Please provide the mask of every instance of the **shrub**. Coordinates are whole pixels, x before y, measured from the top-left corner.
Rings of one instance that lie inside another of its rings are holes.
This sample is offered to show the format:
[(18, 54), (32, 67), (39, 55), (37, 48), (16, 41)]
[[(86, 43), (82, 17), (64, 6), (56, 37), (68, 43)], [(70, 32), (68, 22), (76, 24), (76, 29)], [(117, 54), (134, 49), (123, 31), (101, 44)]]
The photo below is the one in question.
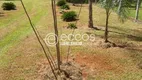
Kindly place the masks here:
[(57, 6), (62, 6), (66, 4), (66, 1), (64, 0), (60, 0), (57, 2)]
[(7, 3), (3, 3), (2, 6), (3, 10), (16, 10), (16, 5), (14, 3), (10, 2), (5, 2)]
[(66, 5), (61, 6), (61, 9), (69, 10), (70, 9), (69, 5), (65, 4)]
[(60, 17), (64, 20), (62, 21), (72, 21), (76, 20), (77, 14), (73, 11), (69, 11), (71, 12), (67, 12), (63, 13), (64, 14)]
[(73, 29), (77, 29), (77, 27), (74, 23), (70, 23), (70, 25), (69, 23), (67, 28)]

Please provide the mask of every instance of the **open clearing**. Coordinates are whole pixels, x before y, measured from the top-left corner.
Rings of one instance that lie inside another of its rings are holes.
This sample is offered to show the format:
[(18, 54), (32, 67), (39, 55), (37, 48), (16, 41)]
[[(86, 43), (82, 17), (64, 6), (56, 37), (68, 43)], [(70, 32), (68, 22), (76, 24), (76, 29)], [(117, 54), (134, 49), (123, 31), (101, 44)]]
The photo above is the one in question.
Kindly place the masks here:
[[(112, 13), (109, 24), (109, 31), (110, 29), (109, 40), (122, 47), (112, 47), (107, 49), (105, 48), (92, 46), (88, 45), (78, 46), (71, 46), (71, 54), (77, 63), (81, 65), (84, 69), (83, 68), (84, 73), (83, 73), (85, 80), (95, 80), (93, 79), (100, 80), (142, 80), (142, 23), (135, 23), (131, 20), (127, 20), (124, 24), (119, 21), (116, 13)], [(31, 28), (27, 18), (19, 1), (13, 1), (18, 6), (17, 10), (11, 11), (5, 11), (1, 10), (4, 16), (0, 16), (0, 80), (36, 80), (39, 76), (39, 70), (48, 64), (41, 48)], [(28, 11), (31, 17), (32, 21), (37, 28), (43, 38), (49, 33), (54, 31), (53, 26), (52, 12), (51, 9), (50, 0), (23, 0)], [(88, 26), (88, 16), (83, 16), (88, 14), (88, 5), (84, 3), (81, 14), (77, 25), (79, 28), (75, 30), (75, 34), (80, 33), (87, 33), (94, 34), (98, 37), (102, 38), (105, 31), (98, 30), (88, 29), (87, 24)], [(93, 18), (95, 26), (102, 28), (105, 26), (105, 11), (97, 5), (93, 6), (94, 16)], [(60, 10), (61, 9), (57, 8), (59, 34), (64, 33), (68, 34), (72, 32), (72, 30), (64, 28), (69, 24), (62, 21), (60, 17), (61, 17)], [(62, 54), (62, 59), (66, 58), (67, 50), (67, 46), (62, 46), (61, 50)], [(78, 14), (80, 7), (73, 6), (72, 7), (70, 3), (71, 10), (75, 10)], [(50, 47), (53, 54), (55, 54), (55, 47)], [(1, 0), (0, 4), (4, 3)], [(142, 13), (142, 7), (141, 10)], [(140, 14), (142, 17), (141, 13)]]

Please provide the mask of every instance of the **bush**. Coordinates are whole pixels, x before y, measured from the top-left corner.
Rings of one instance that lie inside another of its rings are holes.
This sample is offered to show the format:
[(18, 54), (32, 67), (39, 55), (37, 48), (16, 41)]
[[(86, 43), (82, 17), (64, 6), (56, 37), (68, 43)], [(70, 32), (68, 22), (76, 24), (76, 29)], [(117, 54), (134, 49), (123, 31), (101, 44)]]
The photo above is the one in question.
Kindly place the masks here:
[(57, 6), (62, 6), (66, 4), (66, 1), (64, 0), (60, 0), (57, 2)]
[(62, 21), (72, 21), (76, 20), (77, 14), (73, 11), (69, 11), (71, 12), (67, 12), (63, 13), (64, 14), (60, 17), (64, 20)]
[(70, 25), (69, 23), (67, 28), (73, 29), (77, 29), (77, 27), (74, 23), (70, 23)]
[(61, 6), (61, 9), (69, 10), (70, 9), (69, 5), (65, 4), (66, 5)]
[(16, 10), (16, 5), (14, 3), (10, 2), (5, 2), (7, 3), (3, 3), (2, 6), (3, 10)]

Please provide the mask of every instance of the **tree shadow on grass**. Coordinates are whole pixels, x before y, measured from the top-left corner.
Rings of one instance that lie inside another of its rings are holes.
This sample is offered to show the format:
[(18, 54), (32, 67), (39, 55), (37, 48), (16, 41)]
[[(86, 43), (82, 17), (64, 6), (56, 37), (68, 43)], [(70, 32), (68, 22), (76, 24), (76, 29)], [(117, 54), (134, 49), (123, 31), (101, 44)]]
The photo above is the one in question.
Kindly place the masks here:
[[(142, 30), (138, 30), (126, 29), (121, 28), (118, 26), (113, 27), (115, 26), (109, 26), (109, 33), (113, 33), (121, 35), (122, 38), (127, 38), (133, 41), (142, 41)], [(99, 29), (99, 31), (104, 31), (106, 30)], [(114, 39), (116, 37), (117, 39), (117, 36), (112, 36)], [(110, 34), (110, 36), (111, 36), (111, 35)]]
[[(141, 42), (142, 41), (142, 37), (141, 32), (142, 34), (142, 29), (140, 30), (138, 30), (128, 29), (117, 26), (113, 27), (115, 26), (109, 26), (109, 39), (108, 37), (109, 41), (110, 42), (114, 43), (118, 46), (117, 47), (123, 48), (128, 47), (132, 47), (136, 45), (137, 44), (135, 44), (130, 41), (134, 41)], [(100, 34), (96, 34), (94, 35), (101, 37), (99, 38), (104, 38), (104, 35), (99, 33)], [(105, 31), (104, 27), (102, 27), (102, 28), (97, 31), (99, 31), (104, 33)], [(126, 39), (128, 40), (125, 40)]]
[(0, 12), (0, 17), (4, 17), (4, 13)]
[[(138, 30), (128, 29), (124, 29), (117, 27), (111, 27), (109, 28), (114, 29), (109, 31), (110, 32), (122, 35), (122, 36), (127, 38), (133, 41), (142, 41), (142, 30)], [(118, 31), (115, 31), (116, 30)], [(121, 32), (118, 32), (119, 31)]]
[(64, 20), (62, 21), (69, 22), (75, 22), (79, 20), (80, 19), (73, 19), (71, 20)]
[[(118, 39), (118, 43), (114, 43), (118, 46), (117, 47), (121, 48), (125, 48), (125, 50), (129, 51), (125, 53), (125, 54), (131, 58), (133, 59), (131, 60), (135, 63), (135, 67), (136, 66), (140, 69), (142, 69), (142, 44), (138, 43), (142, 41), (142, 28), (132, 29), (123, 28), (118, 26), (109, 26), (109, 34), (110, 32), (109, 37), (109, 39), (114, 42), (117, 42)], [(104, 29), (100, 29), (102, 30), (97, 30), (102, 32), (104, 32)], [(103, 37), (102, 36), (104, 35), (97, 34), (97, 36)], [(130, 42), (132, 41), (136, 41), (136, 45), (135, 42)], [(126, 37), (128, 40), (125, 40)]]

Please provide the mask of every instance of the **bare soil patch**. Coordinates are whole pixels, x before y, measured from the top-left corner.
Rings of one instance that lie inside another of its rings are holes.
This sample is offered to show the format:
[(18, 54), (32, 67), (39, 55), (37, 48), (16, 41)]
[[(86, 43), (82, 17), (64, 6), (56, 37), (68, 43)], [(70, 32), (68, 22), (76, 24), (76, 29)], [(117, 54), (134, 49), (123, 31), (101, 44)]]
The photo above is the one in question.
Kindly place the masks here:
[[(57, 69), (54, 70), (55, 73), (57, 78), (60, 80), (83, 80), (82, 73), (82, 72), (78, 65), (72, 62), (67, 62), (69, 63), (62, 63), (60, 67), (61, 67), (61, 70), (60, 71)], [(38, 71), (40, 76), (37, 78), (40, 80), (56, 80), (54, 74), (53, 76), (52, 69), (51, 71), (49, 64), (48, 66), (48, 62), (46, 63), (47, 65), (42, 64), (41, 63), (42, 67), (40, 65), (39, 70), (40, 71)]]
[[(94, 79), (97, 74), (104, 74), (101, 72), (108, 71), (112, 71), (116, 73), (117, 74), (121, 73), (123, 72), (122, 68), (123, 67), (113, 61), (109, 56), (101, 55), (85, 54), (79, 53), (77, 54), (73, 57), (72, 57), (68, 60), (72, 62), (68, 63), (65, 63), (61, 65), (61, 69), (63, 70), (61, 73), (61, 77), (60, 75), (61, 80), (87, 80), (89, 76), (94, 77)], [(54, 77), (49, 66), (47, 61), (46, 60), (42, 60), (44, 61), (40, 61), (43, 63), (39, 63), (38, 70), (38, 74), (39, 72), (40, 77), (38, 77), (38, 79), (43, 80), (48, 79), (50, 80), (49, 77), (53, 77), (51, 78), (54, 80)], [(59, 72), (55, 70), (56, 73)], [(71, 77), (68, 77), (69, 76)]]

